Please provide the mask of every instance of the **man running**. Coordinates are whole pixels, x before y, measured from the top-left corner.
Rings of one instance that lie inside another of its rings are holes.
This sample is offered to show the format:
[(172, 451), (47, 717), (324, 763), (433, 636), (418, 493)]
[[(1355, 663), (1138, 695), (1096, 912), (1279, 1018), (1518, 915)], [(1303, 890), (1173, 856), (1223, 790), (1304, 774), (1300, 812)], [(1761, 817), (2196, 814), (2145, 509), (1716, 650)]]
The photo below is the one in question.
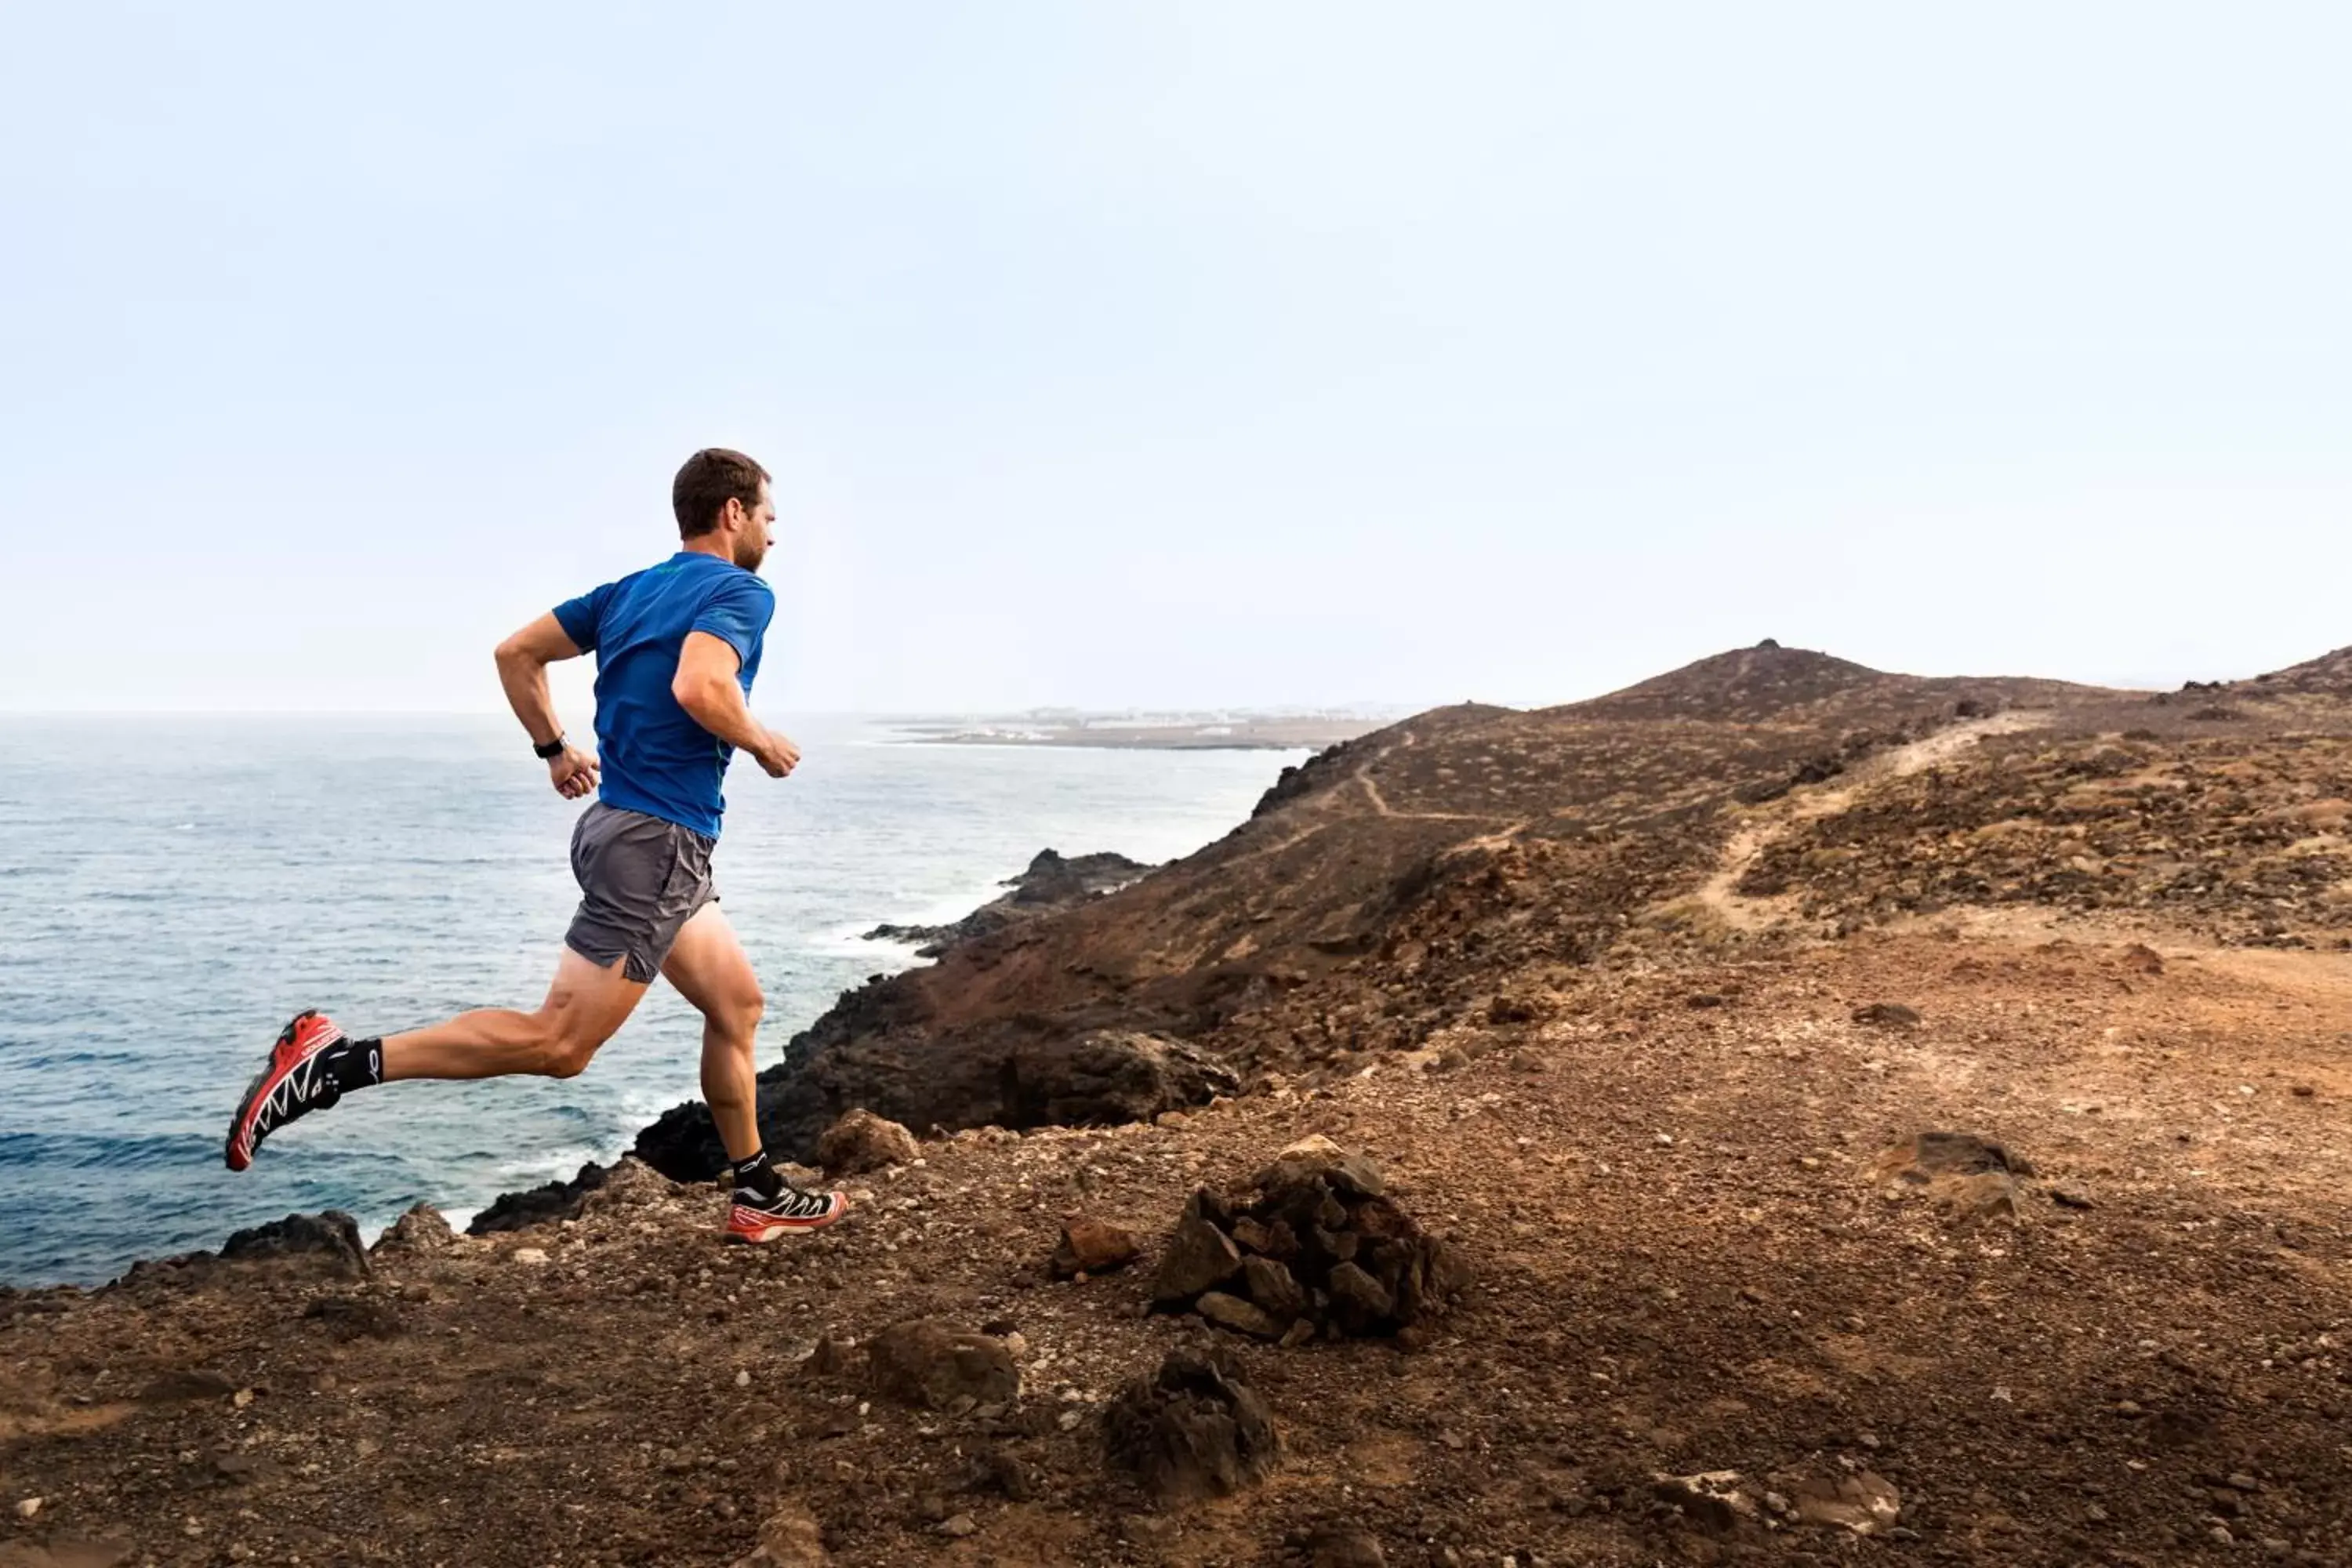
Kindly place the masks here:
[[(503, 690), (562, 797), (600, 795), (575, 826), (571, 861), (583, 893), (551, 991), (537, 1011), (478, 1010), (426, 1029), (354, 1040), (316, 1010), (289, 1021), (236, 1109), (226, 1140), (226, 1165), (241, 1172), (272, 1131), (359, 1089), (399, 1079), (576, 1075), (631, 1015), (658, 972), (705, 1016), (701, 1087), (733, 1168), (727, 1240), (754, 1244), (832, 1224), (847, 1210), (844, 1194), (805, 1193), (785, 1183), (764, 1152), (756, 1121), (755, 1034), (764, 1005), (759, 983), (713, 889), (709, 860), (721, 826), (723, 774), (735, 750), (746, 751), (772, 778), (788, 777), (800, 757), (791, 741), (760, 725), (747, 705), (774, 600), (757, 571), (771, 543), (774, 515), (768, 472), (742, 453), (713, 447), (693, 455), (675, 477), (672, 500), (683, 545), (670, 560), (564, 603), (505, 640), (495, 655)], [(554, 712), (545, 667), (592, 650), (597, 654), (595, 755), (568, 742)]]

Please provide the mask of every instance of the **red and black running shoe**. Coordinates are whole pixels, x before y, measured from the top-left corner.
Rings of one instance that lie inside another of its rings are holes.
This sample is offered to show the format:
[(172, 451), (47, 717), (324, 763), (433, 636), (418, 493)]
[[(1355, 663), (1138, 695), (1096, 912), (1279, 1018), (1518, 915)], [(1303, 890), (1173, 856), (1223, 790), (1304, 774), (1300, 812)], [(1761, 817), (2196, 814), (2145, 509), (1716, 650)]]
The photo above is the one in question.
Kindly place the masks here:
[(346, 1037), (342, 1030), (316, 1010), (300, 1013), (285, 1026), (261, 1071), (252, 1079), (232, 1120), (225, 1152), (227, 1169), (240, 1172), (248, 1167), (263, 1141), (279, 1127), (315, 1110), (331, 1107), (343, 1092), (332, 1073), (323, 1070), (318, 1058)]
[(786, 1183), (775, 1198), (764, 1198), (753, 1190), (739, 1187), (735, 1190), (726, 1228), (725, 1241), (735, 1244), (765, 1244), (791, 1233), (816, 1230), (835, 1223), (849, 1211), (848, 1198), (841, 1192), (812, 1193), (802, 1191)]

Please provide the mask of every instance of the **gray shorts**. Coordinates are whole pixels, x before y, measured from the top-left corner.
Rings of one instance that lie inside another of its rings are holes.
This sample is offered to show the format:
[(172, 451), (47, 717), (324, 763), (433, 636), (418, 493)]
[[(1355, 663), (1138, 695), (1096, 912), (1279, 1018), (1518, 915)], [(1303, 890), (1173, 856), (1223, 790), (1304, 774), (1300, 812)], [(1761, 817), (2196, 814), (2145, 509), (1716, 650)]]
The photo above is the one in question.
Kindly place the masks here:
[(604, 968), (622, 959), (627, 979), (650, 984), (686, 922), (705, 905), (717, 900), (709, 867), (715, 841), (682, 826), (655, 816), (606, 805), (593, 803), (578, 819), (572, 845), (572, 864), (583, 896), (566, 936), (566, 946)]

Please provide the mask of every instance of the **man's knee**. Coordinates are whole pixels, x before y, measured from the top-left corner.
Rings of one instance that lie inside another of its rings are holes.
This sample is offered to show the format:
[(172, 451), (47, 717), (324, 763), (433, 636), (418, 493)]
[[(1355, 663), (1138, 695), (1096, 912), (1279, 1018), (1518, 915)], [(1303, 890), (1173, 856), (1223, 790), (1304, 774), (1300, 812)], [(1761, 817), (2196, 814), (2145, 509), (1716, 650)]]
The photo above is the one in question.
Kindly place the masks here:
[(748, 1047), (764, 1015), (765, 1003), (763, 994), (755, 987), (717, 1002), (707, 1013), (707, 1017), (729, 1037)]
[(568, 1079), (582, 1074), (608, 1036), (583, 1031), (574, 1023), (560, 1018), (548, 1021), (536, 1047), (535, 1071), (541, 1076)]

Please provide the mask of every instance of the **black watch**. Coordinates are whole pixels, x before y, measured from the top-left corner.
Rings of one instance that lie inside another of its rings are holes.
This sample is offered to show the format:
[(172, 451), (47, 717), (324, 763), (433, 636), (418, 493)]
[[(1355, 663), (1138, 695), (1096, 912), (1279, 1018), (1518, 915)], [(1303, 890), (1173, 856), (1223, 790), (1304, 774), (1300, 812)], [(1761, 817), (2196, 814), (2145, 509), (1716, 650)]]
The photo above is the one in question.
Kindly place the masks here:
[(560, 733), (555, 739), (543, 744), (533, 744), (534, 754), (541, 760), (551, 760), (562, 754), (568, 744), (566, 737)]

